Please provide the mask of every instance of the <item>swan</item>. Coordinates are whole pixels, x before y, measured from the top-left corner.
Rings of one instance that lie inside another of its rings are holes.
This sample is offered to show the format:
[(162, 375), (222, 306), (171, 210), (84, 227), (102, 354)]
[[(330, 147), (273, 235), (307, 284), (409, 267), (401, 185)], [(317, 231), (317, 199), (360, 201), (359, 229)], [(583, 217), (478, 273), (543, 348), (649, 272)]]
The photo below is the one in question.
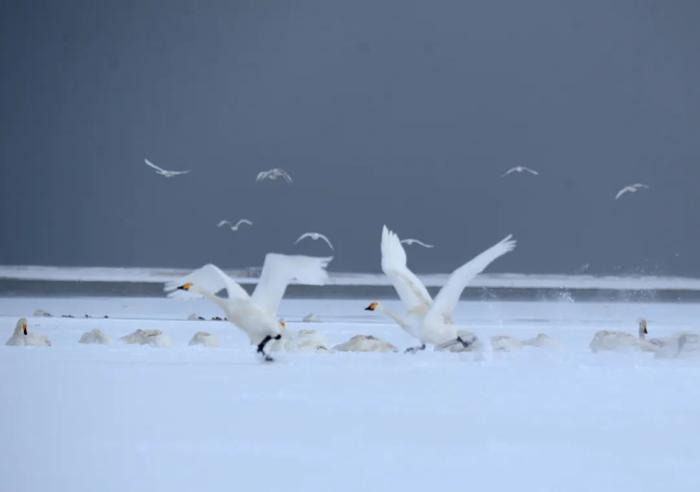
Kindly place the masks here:
[(156, 174), (163, 176), (166, 178), (171, 178), (177, 176), (187, 174), (191, 170), (179, 171), (166, 170), (154, 164), (150, 161), (148, 159), (144, 159), (145, 164), (150, 167), (154, 170)]
[(518, 173), (520, 174), (525, 172), (535, 176), (539, 175), (539, 172), (525, 166), (516, 166), (507, 170), (501, 177), (504, 177), (509, 175), (513, 173)]
[(28, 332), (28, 323), (26, 318), (22, 318), (17, 321), (15, 329), (12, 336), (7, 340), (6, 345), (11, 346), (51, 346), (51, 342), (46, 336)]
[(204, 331), (199, 331), (194, 334), (188, 345), (192, 346), (195, 345), (200, 345), (211, 348), (215, 348), (220, 346), (220, 342), (216, 336)]
[[(264, 352), (267, 342), (281, 338), (283, 324), (278, 321), (276, 316), (278, 308), (288, 284), (293, 281), (309, 285), (323, 285), (327, 278), (326, 267), (333, 257), (323, 257), (296, 256), (267, 253), (260, 278), (254, 292), (251, 296), (238, 284), (215, 265), (208, 264), (178, 280), (166, 283), (165, 290), (170, 297), (175, 297), (184, 292), (209, 299), (220, 307), (226, 314), (228, 320), (247, 334), (252, 345), (257, 345), (257, 350), (267, 362), (274, 360)], [(221, 290), (226, 290), (227, 298), (217, 295)]]
[(457, 338), (435, 346), (435, 351), (460, 352), (469, 352), (482, 350), (482, 345), (477, 336), (466, 330), (457, 330)]
[(310, 313), (308, 314), (302, 318), (302, 322), (309, 323), (316, 323), (321, 321), (318, 316), (314, 313)]
[(640, 183), (637, 183), (625, 186), (618, 191), (614, 199), (617, 200), (627, 193), (634, 193), (642, 189), (650, 189), (650, 186)]
[(325, 337), (315, 330), (303, 329), (296, 332), (290, 332), (286, 330), (283, 331), (282, 338), (270, 343), (270, 350), (275, 351), (297, 352), (312, 351), (329, 351), (329, 345)]
[(545, 334), (540, 333), (531, 339), (522, 340), (509, 336), (495, 336), (491, 338), (492, 351), (502, 351), (509, 352), (518, 350), (527, 346), (541, 348), (553, 348), (559, 346), (552, 338)]
[(269, 170), (259, 172), (256, 178), (256, 182), (260, 182), (266, 179), (271, 180), (276, 180), (281, 177), (286, 183), (291, 184), (293, 181), (290, 175), (284, 169), (278, 168), (274, 168)]
[(407, 350), (412, 352), (425, 349), (426, 344), (440, 345), (456, 341), (467, 347), (469, 343), (459, 337), (458, 328), (452, 321), (452, 315), (462, 292), (469, 282), (486, 268), (491, 262), (514, 249), (517, 241), (511, 239), (510, 235), (463, 265), (453, 272), (434, 300), (431, 297), (426, 288), (416, 275), (407, 268), (405, 251), (397, 235), (384, 226), (382, 232), (381, 248), (382, 256), (382, 270), (389, 278), (407, 311), (406, 315), (395, 313), (378, 302), (371, 303), (365, 310), (372, 311), (377, 310), (391, 318), (409, 334), (421, 341), (421, 345)]
[(392, 344), (371, 335), (354, 335), (351, 339), (344, 343), (335, 346), (334, 350), (345, 352), (398, 352), (397, 348)]
[(316, 232), (306, 232), (301, 235), (294, 243), (294, 245), (298, 244), (301, 241), (307, 238), (314, 240), (322, 240), (328, 245), (331, 250), (335, 250), (331, 242), (326, 235)]
[(111, 338), (105, 334), (99, 329), (94, 329), (83, 334), (79, 340), (79, 343), (88, 344), (111, 344)]
[(172, 339), (168, 335), (163, 333), (161, 330), (153, 329), (138, 329), (132, 333), (121, 338), (126, 344), (133, 344), (148, 345), (153, 347), (166, 348), (173, 345)]
[(592, 352), (607, 351), (634, 350), (648, 351), (652, 352), (658, 350), (659, 346), (647, 340), (646, 341), (647, 329), (647, 324), (645, 320), (640, 320), (639, 325), (638, 334), (636, 337), (630, 333), (624, 332), (603, 330), (595, 333), (594, 337), (589, 346)]

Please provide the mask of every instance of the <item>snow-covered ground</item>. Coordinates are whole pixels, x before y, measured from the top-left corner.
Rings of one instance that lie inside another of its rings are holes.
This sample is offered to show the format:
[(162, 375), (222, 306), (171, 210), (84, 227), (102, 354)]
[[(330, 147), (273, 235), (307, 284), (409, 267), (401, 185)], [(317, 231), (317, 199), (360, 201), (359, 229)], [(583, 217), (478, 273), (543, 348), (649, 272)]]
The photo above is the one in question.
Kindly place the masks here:
[[(618, 329), (636, 333), (636, 319), (647, 317), (651, 336), (663, 337), (681, 330), (700, 332), (700, 304), (597, 304), (591, 303), (461, 302), (455, 318), (483, 338), (499, 334), (528, 337), (543, 331), (561, 343), (559, 350), (526, 349), (512, 353), (338, 353), (278, 354), (275, 364), (260, 363), (245, 336), (226, 322), (184, 320), (191, 312), (208, 317), (222, 314), (205, 301), (120, 298), (0, 298), (0, 343), (9, 337), (19, 316), (29, 316), (30, 330), (50, 336), (54, 346), (47, 348), (0, 347), (0, 492), (32, 491), (355, 490), (700, 491), (700, 358), (658, 359), (648, 353), (592, 354), (587, 347), (596, 329)], [(403, 348), (414, 343), (400, 330), (373, 313), (363, 311), (366, 301), (284, 300), (280, 312), (291, 330), (310, 328), (319, 330), (335, 345), (357, 334), (373, 334)], [(175, 340), (172, 348), (125, 345), (118, 338), (139, 328), (161, 328)], [(198, 329), (218, 334), (223, 345), (216, 350), (186, 345)], [(80, 334), (97, 327), (114, 339), (110, 346), (79, 345)], [(75, 319), (30, 317), (37, 307), (56, 315), (73, 314)], [(322, 322), (305, 324), (300, 319), (313, 311)]]

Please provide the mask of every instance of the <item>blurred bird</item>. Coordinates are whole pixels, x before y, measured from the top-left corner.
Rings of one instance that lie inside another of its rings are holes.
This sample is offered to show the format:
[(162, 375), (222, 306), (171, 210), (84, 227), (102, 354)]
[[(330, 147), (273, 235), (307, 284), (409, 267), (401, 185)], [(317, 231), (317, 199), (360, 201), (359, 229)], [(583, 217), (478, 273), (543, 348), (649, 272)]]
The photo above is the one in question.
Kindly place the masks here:
[(623, 196), (624, 194), (628, 193), (632, 193), (636, 192), (641, 189), (648, 189), (651, 187), (644, 184), (638, 183), (633, 184), (624, 187), (618, 191), (615, 197), (616, 200)]
[(435, 246), (433, 245), (427, 244), (417, 239), (410, 238), (408, 239), (404, 239), (400, 241), (403, 244), (409, 245), (410, 246), (414, 244), (417, 244), (425, 248), (432, 248)]
[(530, 168), (523, 166), (516, 166), (512, 168), (511, 168), (504, 173), (501, 177), (504, 177), (515, 172), (520, 173), (526, 172), (531, 174), (534, 175), (539, 175), (538, 171), (536, 171)]
[(243, 219), (238, 220), (235, 225), (230, 222), (231, 221), (225, 220), (221, 220), (217, 225), (219, 228), (224, 226), (225, 225), (229, 225), (231, 230), (234, 231), (238, 231), (240, 225), (245, 224), (249, 226), (253, 226), (253, 222), (247, 219), (243, 218)]
[(180, 171), (176, 171), (166, 170), (154, 164), (147, 159), (144, 159), (145, 164), (154, 169), (157, 174), (161, 175), (167, 178), (171, 178), (179, 175), (186, 174), (190, 172), (190, 170)]
[(318, 240), (320, 239), (326, 242), (326, 243), (330, 248), (331, 250), (335, 250), (329, 239), (324, 235), (320, 233), (314, 232), (308, 232), (301, 235), (294, 243), (296, 245), (301, 241), (306, 238), (310, 238), (313, 240)]
[(292, 179), (290, 175), (284, 170), (280, 168), (274, 168), (269, 170), (259, 172), (256, 178), (256, 182), (260, 182), (266, 179), (273, 180), (278, 180), (276, 179), (281, 178), (290, 185), (292, 183)]

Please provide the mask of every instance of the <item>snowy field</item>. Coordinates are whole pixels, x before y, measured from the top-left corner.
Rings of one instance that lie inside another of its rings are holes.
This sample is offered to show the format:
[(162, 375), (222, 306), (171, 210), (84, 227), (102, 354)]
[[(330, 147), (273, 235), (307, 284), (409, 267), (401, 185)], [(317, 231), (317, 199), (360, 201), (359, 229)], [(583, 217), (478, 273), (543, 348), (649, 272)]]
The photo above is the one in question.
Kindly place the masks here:
[[(275, 364), (260, 363), (246, 337), (226, 322), (184, 320), (191, 312), (208, 317), (222, 314), (205, 301), (122, 298), (0, 298), (0, 492), (42, 491), (361, 490), (648, 491), (700, 491), (700, 358), (659, 359), (648, 353), (592, 354), (587, 347), (596, 329), (635, 331), (637, 318), (647, 317), (651, 337), (663, 337), (684, 329), (700, 333), (700, 304), (462, 302), (454, 318), (483, 338), (502, 334), (526, 338), (543, 331), (561, 343), (558, 349), (527, 348), (513, 353), (339, 353), (277, 354)], [(284, 300), (280, 312), (291, 331), (309, 327), (321, 331), (333, 345), (358, 334), (373, 334), (404, 348), (415, 343), (380, 316), (363, 310), (368, 301)], [(4, 347), (19, 317), (28, 315), (30, 330), (50, 336), (51, 348)], [(161, 328), (176, 341), (172, 348), (125, 345), (118, 338), (139, 328)], [(113, 338), (112, 346), (78, 345), (79, 335), (97, 326)], [(188, 347), (187, 342), (198, 329), (218, 334), (222, 348)], [(38, 307), (55, 315), (51, 318), (29, 317)], [(300, 319), (312, 311), (322, 322), (305, 324)]]

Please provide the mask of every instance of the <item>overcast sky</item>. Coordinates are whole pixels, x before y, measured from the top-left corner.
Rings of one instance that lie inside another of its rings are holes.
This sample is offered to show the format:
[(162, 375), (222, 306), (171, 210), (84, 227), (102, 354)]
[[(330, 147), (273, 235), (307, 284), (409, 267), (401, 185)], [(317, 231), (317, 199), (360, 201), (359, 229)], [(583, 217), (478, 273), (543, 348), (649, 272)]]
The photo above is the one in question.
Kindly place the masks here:
[[(6, 0), (0, 4), (0, 264), (167, 266), (195, 267), (211, 261), (227, 268), (260, 264), (266, 252), (327, 254), (321, 242), (292, 243), (304, 231), (325, 232), (336, 245), (334, 270), (379, 271), (381, 225), (386, 224), (403, 237), (416, 237), (435, 244), (435, 249), (409, 248), (409, 264), (420, 272), (448, 271), (512, 232), (520, 243), (515, 252), (497, 261), (489, 271), (538, 272), (590, 272), (700, 275), (700, 193), (700, 3), (695, 0), (550, 0), (458, 1), (360, 0), (175, 2), (167, 1), (103, 1), (39, 2)], [(254, 182), (258, 171), (275, 167), (288, 169), (295, 183)], [(164, 180), (142, 164), (145, 157), (168, 169), (192, 169), (189, 175)], [(255, 224), (236, 233), (215, 227), (220, 219), (250, 218)], [(618, 188), (639, 181), (653, 188), (614, 201)], [(500, 175), (519, 163), (537, 169), (541, 175)]]

